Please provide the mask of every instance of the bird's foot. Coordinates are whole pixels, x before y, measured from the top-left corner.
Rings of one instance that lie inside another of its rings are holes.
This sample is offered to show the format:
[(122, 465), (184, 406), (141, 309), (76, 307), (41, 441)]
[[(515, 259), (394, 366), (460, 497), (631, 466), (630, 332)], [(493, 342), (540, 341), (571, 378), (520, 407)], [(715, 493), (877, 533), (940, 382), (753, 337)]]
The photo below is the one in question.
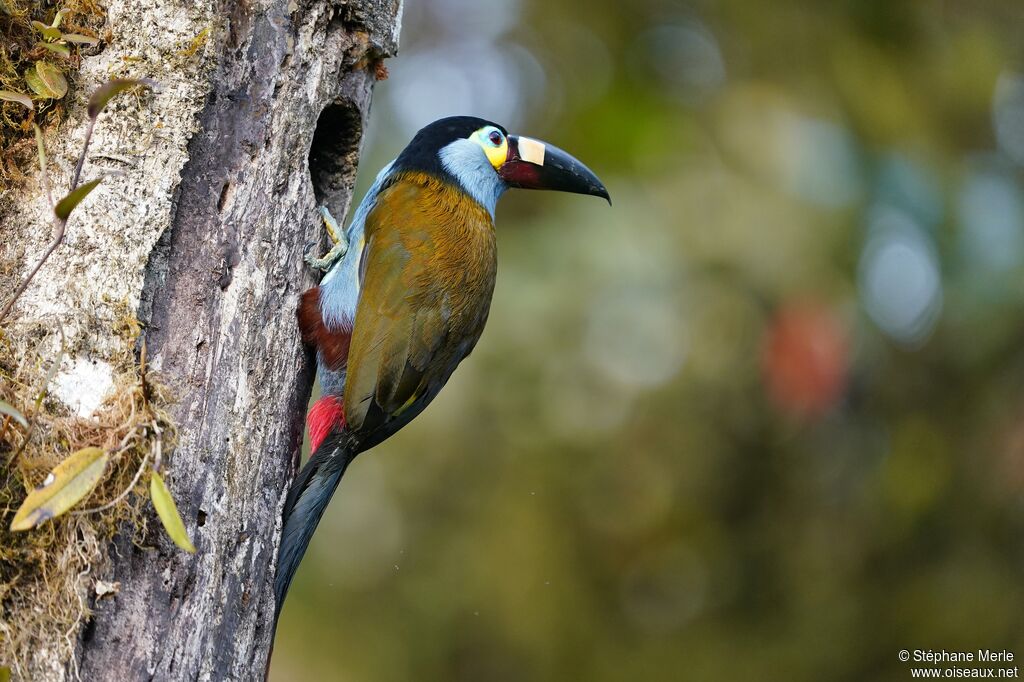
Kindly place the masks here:
[(308, 266), (315, 270), (327, 271), (347, 254), (348, 246), (344, 232), (338, 225), (326, 206), (324, 205), (319, 208), (325, 229), (333, 245), (331, 249), (322, 257), (313, 256), (316, 243), (307, 244), (304, 260)]

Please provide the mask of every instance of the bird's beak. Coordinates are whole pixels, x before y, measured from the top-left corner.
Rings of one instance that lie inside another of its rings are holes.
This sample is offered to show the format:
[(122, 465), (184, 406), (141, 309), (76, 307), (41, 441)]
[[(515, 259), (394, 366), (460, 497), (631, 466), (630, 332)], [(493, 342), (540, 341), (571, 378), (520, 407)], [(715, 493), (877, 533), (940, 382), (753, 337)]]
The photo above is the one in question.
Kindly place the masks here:
[(507, 135), (508, 151), (506, 161), (496, 170), (509, 187), (560, 191), (604, 197), (611, 205), (609, 194), (603, 184), (592, 171), (571, 155), (552, 145), (531, 138), (515, 135)]

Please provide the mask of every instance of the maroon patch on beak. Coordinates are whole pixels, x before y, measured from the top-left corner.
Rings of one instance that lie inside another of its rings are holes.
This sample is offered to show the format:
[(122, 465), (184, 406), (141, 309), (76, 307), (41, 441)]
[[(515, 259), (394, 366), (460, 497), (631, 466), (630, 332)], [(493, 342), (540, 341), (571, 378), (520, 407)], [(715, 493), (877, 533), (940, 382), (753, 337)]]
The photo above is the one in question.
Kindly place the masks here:
[(517, 159), (513, 161), (507, 161), (498, 171), (499, 176), (508, 184), (511, 186), (523, 188), (538, 188), (541, 181), (540, 174), (541, 167)]
[(517, 136), (509, 136), (506, 162), (498, 170), (499, 175), (510, 187), (529, 188), (537, 188), (540, 182), (540, 167), (522, 160), (519, 151)]
[(517, 135), (516, 137), (511, 135), (506, 138), (507, 142), (507, 150), (506, 163), (522, 160), (519, 152)]

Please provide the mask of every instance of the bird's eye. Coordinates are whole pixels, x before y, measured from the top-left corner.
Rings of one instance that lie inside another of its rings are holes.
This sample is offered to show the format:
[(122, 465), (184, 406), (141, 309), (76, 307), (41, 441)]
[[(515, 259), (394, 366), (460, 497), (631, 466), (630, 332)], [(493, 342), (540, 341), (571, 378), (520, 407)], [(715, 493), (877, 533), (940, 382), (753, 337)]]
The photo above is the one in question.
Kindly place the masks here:
[(496, 147), (498, 147), (502, 144), (503, 138), (502, 134), (498, 130), (494, 130), (490, 132), (488, 137), (489, 141)]

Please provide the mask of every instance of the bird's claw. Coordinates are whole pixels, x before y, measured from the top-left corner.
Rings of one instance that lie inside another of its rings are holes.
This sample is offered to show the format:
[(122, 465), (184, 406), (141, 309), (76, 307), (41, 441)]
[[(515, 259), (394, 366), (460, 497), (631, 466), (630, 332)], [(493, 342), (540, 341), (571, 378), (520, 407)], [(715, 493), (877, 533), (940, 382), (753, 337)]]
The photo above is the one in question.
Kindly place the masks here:
[(319, 210), (324, 223), (325, 230), (334, 246), (321, 258), (314, 255), (318, 241), (307, 243), (304, 258), (306, 264), (314, 270), (327, 271), (347, 254), (348, 246), (344, 232), (330, 213), (325, 204)]
[(326, 205), (321, 205), (319, 211), (324, 222), (326, 232), (334, 245), (345, 240), (345, 236), (343, 231), (339, 227), (336, 220), (334, 219)]
[(314, 270), (326, 271), (331, 269), (335, 264), (343, 258), (347, 250), (347, 244), (343, 243), (339, 243), (334, 245), (330, 251), (321, 258), (315, 257), (312, 252), (307, 253), (304, 258), (307, 265)]

